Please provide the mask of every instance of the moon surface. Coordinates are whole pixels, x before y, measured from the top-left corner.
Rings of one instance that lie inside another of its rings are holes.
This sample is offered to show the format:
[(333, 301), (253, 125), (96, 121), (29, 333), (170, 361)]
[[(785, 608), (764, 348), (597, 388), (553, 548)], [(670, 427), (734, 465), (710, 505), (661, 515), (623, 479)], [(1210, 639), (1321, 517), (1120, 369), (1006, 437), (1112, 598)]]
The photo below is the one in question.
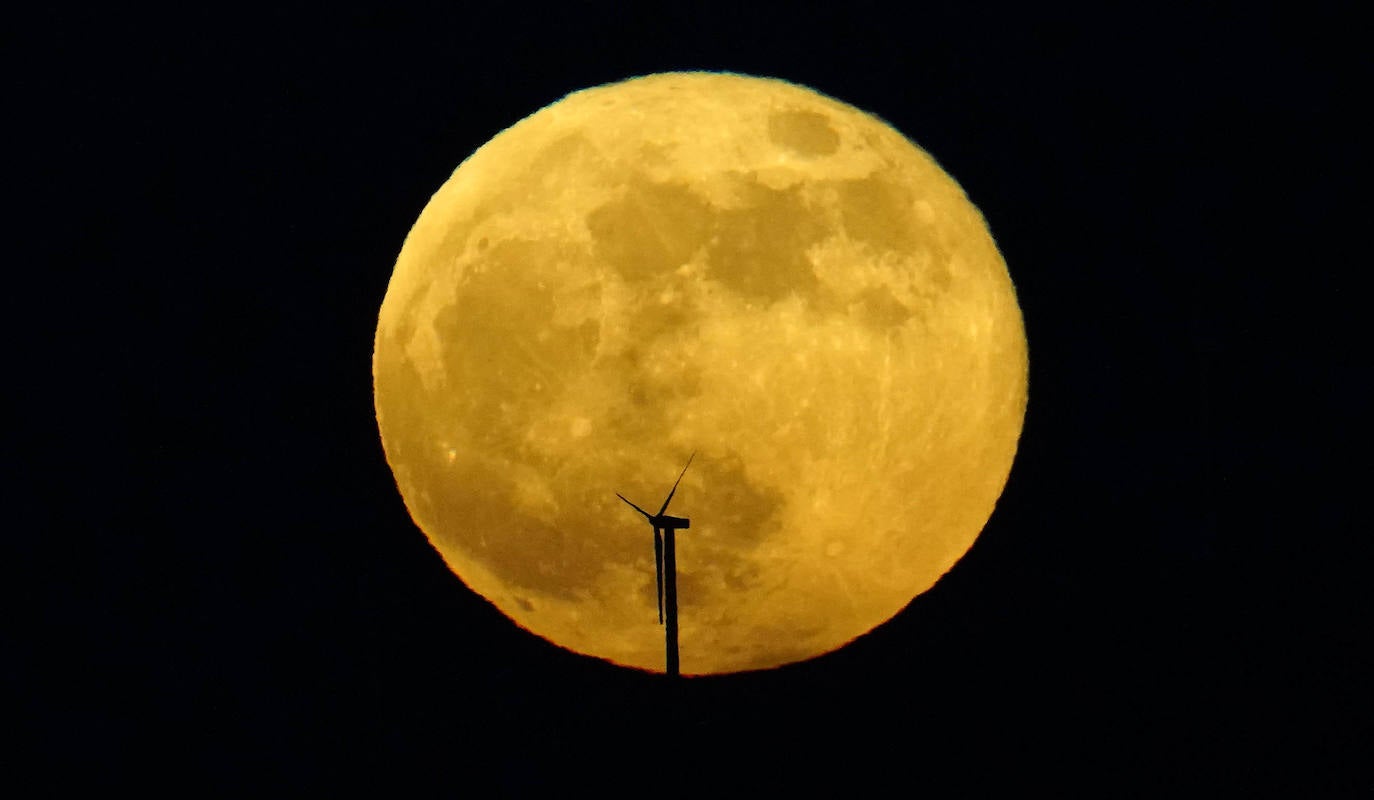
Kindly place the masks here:
[(687, 675), (771, 668), (833, 651), (892, 617), (949, 570), (982, 531), (1009, 474), (1025, 414), (1028, 361), (1021, 314), (1007, 269), (981, 214), (933, 159), (877, 117), (793, 83), (724, 73), (665, 73), (578, 91), (514, 124), (469, 156), (427, 204), (404, 243), (379, 314), (373, 368), (377, 417), (385, 452), (410, 515), (456, 574), (521, 627), (570, 650), (638, 669), (664, 671), (664, 633), (657, 620), (652, 530), (615, 492), (657, 510), (690, 453), (697, 452), (668, 511), (693, 523), (677, 536), (681, 669)]

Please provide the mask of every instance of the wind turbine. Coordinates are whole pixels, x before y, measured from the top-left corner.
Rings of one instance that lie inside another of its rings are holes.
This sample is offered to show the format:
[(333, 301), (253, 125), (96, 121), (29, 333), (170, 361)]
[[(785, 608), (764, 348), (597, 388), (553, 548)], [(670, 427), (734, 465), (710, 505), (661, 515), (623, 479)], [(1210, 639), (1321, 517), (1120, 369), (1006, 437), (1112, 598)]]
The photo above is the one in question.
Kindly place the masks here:
[(666, 671), (669, 676), (677, 676), (679, 672), (675, 545), (675, 530), (690, 528), (690, 519), (670, 516), (665, 513), (685, 472), (694, 457), (694, 452), (690, 457), (657, 514), (650, 514), (620, 494), (616, 495), (645, 517), (653, 527), (657, 585), (659, 625), (665, 623), (665, 587), (667, 608), (665, 637), (666, 657)]

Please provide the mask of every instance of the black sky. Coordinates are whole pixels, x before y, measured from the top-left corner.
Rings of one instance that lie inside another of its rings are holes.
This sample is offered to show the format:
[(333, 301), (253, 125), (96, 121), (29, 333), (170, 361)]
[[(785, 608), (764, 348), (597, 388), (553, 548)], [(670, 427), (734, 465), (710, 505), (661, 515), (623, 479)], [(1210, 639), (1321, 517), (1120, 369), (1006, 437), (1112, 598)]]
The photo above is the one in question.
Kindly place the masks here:
[[(610, 4), (494, 5), (483, 11), (42, 12), (10, 25), (11, 169), (24, 198), (10, 303), (12, 389), (23, 409), (12, 428), (14, 607), (4, 673), (21, 745), (11, 760), (50, 781), (306, 789), (411, 785), (456, 792), (475, 779), (520, 795), (596, 785), (616, 791), (795, 790), (892, 780), (905, 795), (933, 788), (1079, 787), (1142, 795), (1195, 787), (1339, 794), (1370, 791), (1369, 612), (1357, 499), (1368, 471), (1352, 421), (1368, 402), (1359, 279), (1368, 269), (1356, 120), (1368, 95), (1369, 59), (1349, 16), (1316, 3), (1282, 12), (1247, 5), (1211, 10), (906, 9), (850, 1), (820, 10), (750, 4), (621, 9)], [(371, 405), (370, 342), (395, 255), (416, 214), (461, 159), (498, 131), (576, 88), (668, 69), (720, 69), (792, 79), (882, 116), (937, 157), (985, 214), (1016, 282), (1031, 345), (1030, 408), (1012, 479), (983, 537), (947, 577), (892, 621), (836, 654), (774, 672), (688, 682), (672, 692), (660, 681), (562, 651), (519, 630), (454, 578), (409, 519), (382, 456)]]

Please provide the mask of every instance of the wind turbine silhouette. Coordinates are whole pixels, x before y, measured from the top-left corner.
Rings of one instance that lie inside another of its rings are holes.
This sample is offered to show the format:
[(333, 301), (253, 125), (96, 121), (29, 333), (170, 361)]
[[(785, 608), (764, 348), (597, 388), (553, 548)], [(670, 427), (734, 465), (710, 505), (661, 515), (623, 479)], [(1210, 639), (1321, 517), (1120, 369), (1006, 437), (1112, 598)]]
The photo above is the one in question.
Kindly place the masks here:
[(664, 624), (665, 588), (666, 594), (667, 615), (665, 637), (666, 659), (666, 671), (669, 676), (677, 676), (679, 672), (675, 545), (675, 530), (690, 528), (690, 519), (670, 516), (665, 513), (685, 472), (690, 465), (696, 453), (692, 453), (657, 514), (651, 515), (617, 492), (617, 496), (645, 517), (653, 527), (657, 585), (659, 624)]

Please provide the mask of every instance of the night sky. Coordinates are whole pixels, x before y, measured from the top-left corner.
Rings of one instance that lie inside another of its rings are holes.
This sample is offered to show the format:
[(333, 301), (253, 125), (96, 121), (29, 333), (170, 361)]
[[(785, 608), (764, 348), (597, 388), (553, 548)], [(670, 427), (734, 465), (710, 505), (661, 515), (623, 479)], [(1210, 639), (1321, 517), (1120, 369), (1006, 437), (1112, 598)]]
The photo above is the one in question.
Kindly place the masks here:
[[(536, 796), (585, 786), (619, 793), (794, 792), (890, 785), (899, 793), (1079, 788), (1116, 796), (1205, 788), (1322, 795), (1370, 792), (1369, 599), (1357, 499), (1370, 472), (1351, 421), (1369, 402), (1353, 377), (1368, 369), (1359, 277), (1368, 271), (1367, 203), (1356, 205), (1358, 116), (1368, 97), (1369, 57), (1351, 18), (1308, 2), (1282, 14), (1245, 5), (1222, 11), (947, 10), (893, 16), (880, 5), (853, 1), (825, 7), (490, 4), (486, 11), (35, 12), (10, 21), (11, 189), (23, 192), (9, 297), (11, 391), (23, 409), (11, 422), (10, 606), (3, 642), (11, 764), (58, 789), (75, 782), (231, 791), (411, 788), (480, 795), (478, 784)], [(521, 631), (452, 575), (409, 518), (382, 454), (371, 398), (371, 338), (395, 257), (420, 208), (463, 158), (500, 130), (577, 88), (672, 69), (720, 69), (794, 80), (881, 116), (937, 158), (983, 212), (1008, 264), (1025, 317), (1031, 361), (1028, 416), (1009, 483), (984, 534), (946, 577), (892, 620), (839, 652), (777, 671), (668, 683), (571, 653)]]

